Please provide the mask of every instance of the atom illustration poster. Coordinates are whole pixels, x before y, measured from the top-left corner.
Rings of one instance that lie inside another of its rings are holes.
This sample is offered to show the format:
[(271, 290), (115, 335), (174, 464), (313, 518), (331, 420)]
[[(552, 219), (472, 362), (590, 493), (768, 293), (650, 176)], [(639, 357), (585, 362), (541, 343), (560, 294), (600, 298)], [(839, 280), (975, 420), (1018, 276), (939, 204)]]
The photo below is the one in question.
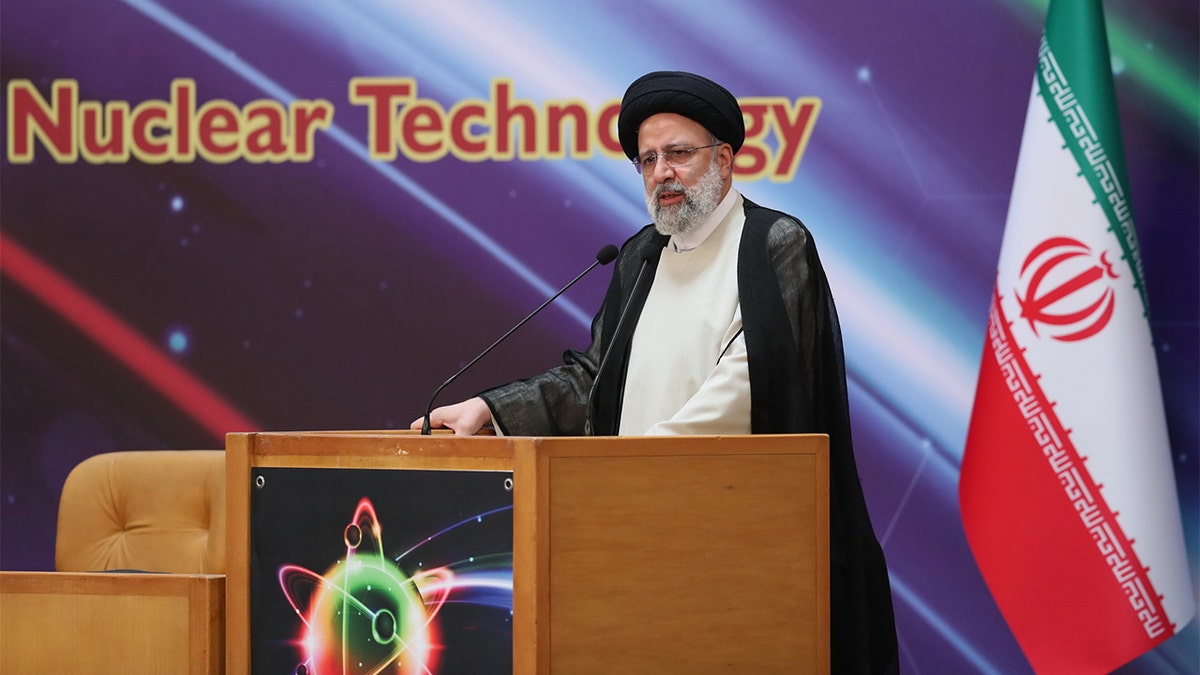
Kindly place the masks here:
[(251, 659), (254, 672), (302, 675), (422, 675), (512, 671), (512, 509), (510, 472), (363, 470), (256, 468), (251, 510)]

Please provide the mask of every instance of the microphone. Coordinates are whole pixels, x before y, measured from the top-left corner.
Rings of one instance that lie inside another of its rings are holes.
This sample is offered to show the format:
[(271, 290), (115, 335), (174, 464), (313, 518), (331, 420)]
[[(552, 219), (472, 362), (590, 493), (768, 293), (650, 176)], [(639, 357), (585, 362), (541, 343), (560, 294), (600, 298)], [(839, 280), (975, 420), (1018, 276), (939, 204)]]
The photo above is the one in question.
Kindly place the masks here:
[(431, 435), (431, 415), (436, 397), (449, 385), (484, 356), (486, 355), (537, 314), (576, 283), (598, 265), (606, 265), (612, 262), (617, 256), (618, 250), (615, 245), (609, 244), (599, 250), (596, 255), (596, 260), (582, 272), (493, 343), (439, 386), (432, 395), (425, 414), (421, 432), (422, 435)]
[(593, 399), (604, 368), (613, 352), (616, 345), (621, 341), (622, 329), (626, 321), (631, 307), (634, 303), (641, 280), (649, 262), (649, 257), (644, 256), (632, 286), (629, 298), (619, 317), (617, 325), (614, 330), (612, 339), (597, 368), (588, 396), (586, 404), (587, 415), (585, 425), (585, 435), (594, 435), (593, 419), (594, 411)]

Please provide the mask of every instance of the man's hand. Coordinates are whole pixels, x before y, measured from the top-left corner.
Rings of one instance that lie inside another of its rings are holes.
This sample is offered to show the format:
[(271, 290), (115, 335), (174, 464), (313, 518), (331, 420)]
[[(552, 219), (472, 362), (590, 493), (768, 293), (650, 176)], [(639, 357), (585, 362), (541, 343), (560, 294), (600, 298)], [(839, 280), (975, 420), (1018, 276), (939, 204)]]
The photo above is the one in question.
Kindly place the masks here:
[[(431, 428), (448, 428), (454, 431), (456, 435), (467, 436), (476, 434), (483, 426), (491, 421), (491, 411), (481, 397), (475, 397), (455, 404), (440, 407), (433, 410), (430, 415)], [(419, 430), (423, 427), (424, 417), (414, 420), (409, 427), (414, 430)]]

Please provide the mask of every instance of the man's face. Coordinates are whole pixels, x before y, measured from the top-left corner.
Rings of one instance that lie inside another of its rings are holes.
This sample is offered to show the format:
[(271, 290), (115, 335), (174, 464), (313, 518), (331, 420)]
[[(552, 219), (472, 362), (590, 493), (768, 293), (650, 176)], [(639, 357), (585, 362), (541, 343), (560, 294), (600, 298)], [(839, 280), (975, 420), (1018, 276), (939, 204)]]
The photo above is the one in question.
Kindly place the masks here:
[[(731, 182), (732, 150), (727, 144), (705, 149), (713, 143), (711, 135), (702, 125), (686, 117), (672, 113), (659, 113), (646, 119), (639, 128), (639, 158), (655, 152), (657, 160), (643, 171), (647, 208), (659, 232), (670, 235), (688, 232), (702, 223), (713, 211), (728, 191)], [(662, 155), (669, 150), (700, 148), (682, 161), (669, 161)]]

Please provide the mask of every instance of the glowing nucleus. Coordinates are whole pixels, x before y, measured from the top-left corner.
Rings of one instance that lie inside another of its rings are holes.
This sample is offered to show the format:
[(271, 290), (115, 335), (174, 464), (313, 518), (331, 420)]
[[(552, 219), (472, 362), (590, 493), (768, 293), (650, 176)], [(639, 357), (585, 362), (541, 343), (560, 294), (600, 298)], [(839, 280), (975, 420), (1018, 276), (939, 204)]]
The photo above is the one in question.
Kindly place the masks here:
[[(384, 670), (401, 675), (435, 672), (437, 632), (434, 620), (453, 585), (453, 574), (447, 569), (432, 570), (410, 577), (384, 555), (380, 528), (371, 502), (365, 498), (360, 501), (353, 520), (345, 530), (346, 556), (322, 576), (298, 566), (286, 565), (280, 568), (278, 578), (288, 600), (304, 624), (296, 643), (302, 655), (296, 672), (311, 675), (370, 675)], [(427, 597), (423, 597), (420, 587), (426, 587)]]

